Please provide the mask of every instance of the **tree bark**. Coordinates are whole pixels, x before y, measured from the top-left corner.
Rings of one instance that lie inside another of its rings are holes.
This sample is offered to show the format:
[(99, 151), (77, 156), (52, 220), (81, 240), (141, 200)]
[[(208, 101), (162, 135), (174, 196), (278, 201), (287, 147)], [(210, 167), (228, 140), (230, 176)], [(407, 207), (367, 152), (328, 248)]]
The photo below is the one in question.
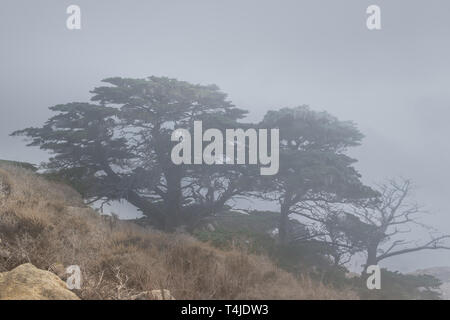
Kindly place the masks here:
[(368, 266), (373, 265), (377, 265), (378, 261), (377, 259), (377, 255), (378, 243), (370, 243), (367, 249), (367, 258), (366, 263), (364, 269), (366, 270)]
[(288, 226), (289, 224), (289, 210), (290, 206), (285, 202), (284, 201), (281, 205), (280, 215), (279, 228), (279, 241), (281, 245), (287, 245), (289, 242)]
[(165, 224), (164, 229), (167, 231), (174, 231), (180, 224), (180, 217), (182, 206), (181, 202), (182, 200), (181, 179), (180, 176), (179, 169), (180, 168), (170, 167), (165, 170), (165, 176), (167, 184), (167, 190), (166, 197), (164, 197), (165, 206), (167, 210), (165, 216)]
[[(126, 198), (128, 202), (140, 209), (145, 216), (149, 217), (152, 223), (159, 228), (164, 227), (164, 215), (152, 204), (141, 196), (134, 190), (127, 190), (126, 194)], [(101, 162), (102, 168), (113, 183), (119, 184), (121, 179), (118, 174), (114, 172), (103, 156)]]
[(156, 207), (147, 200), (142, 197), (134, 191), (129, 191), (127, 194), (127, 201), (141, 210), (144, 215), (148, 217), (153, 225), (159, 228), (164, 228), (164, 216), (157, 207)]

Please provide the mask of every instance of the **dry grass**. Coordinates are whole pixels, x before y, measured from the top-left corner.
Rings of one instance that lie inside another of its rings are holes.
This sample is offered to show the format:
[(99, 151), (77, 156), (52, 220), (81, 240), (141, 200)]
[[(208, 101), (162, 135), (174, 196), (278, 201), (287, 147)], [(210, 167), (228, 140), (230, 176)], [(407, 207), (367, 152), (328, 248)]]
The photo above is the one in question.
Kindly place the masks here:
[(239, 250), (222, 251), (185, 235), (167, 234), (139, 227), (132, 223), (120, 221), (107, 221), (96, 212), (84, 206), (81, 197), (67, 186), (47, 181), (31, 172), (19, 168), (3, 166), (0, 171), (0, 272), (6, 271), (28, 261), (40, 268), (54, 271), (58, 265), (79, 265), (83, 274), (82, 289), (76, 293), (83, 299), (128, 299), (141, 292), (157, 289), (169, 289), (176, 299), (352, 299), (357, 297), (352, 291), (338, 291), (307, 278), (299, 279), (275, 266), (267, 257), (251, 255)]

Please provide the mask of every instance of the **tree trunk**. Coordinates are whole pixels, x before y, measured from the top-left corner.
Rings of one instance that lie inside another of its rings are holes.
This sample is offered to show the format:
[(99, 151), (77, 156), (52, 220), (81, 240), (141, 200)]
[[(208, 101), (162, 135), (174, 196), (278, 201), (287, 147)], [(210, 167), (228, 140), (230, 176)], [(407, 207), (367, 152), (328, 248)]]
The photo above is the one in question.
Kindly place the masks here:
[[(126, 191), (126, 198), (128, 202), (140, 209), (145, 216), (149, 217), (152, 223), (159, 228), (162, 228), (164, 224), (163, 215), (159, 209), (157, 208), (147, 200), (142, 197), (134, 190), (131, 189)], [(120, 184), (121, 180), (120, 176), (114, 172), (103, 155), (100, 160), (102, 167), (108, 177), (112, 182), (116, 184)], [(101, 150), (101, 146), (99, 146), (99, 150)]]
[(287, 245), (289, 242), (288, 226), (289, 224), (289, 210), (290, 206), (284, 202), (281, 205), (280, 215), (279, 226), (279, 243), (282, 245)]
[(143, 214), (148, 217), (153, 225), (159, 228), (164, 228), (164, 215), (160, 211), (160, 210), (153, 205), (147, 200), (141, 197), (140, 195), (133, 191), (129, 191), (127, 194), (127, 201), (142, 211)]
[(181, 219), (180, 215), (182, 207), (181, 201), (182, 201), (181, 179), (180, 177), (179, 168), (169, 168), (165, 173), (166, 180), (167, 184), (167, 190), (166, 197), (164, 197), (165, 206), (167, 210), (165, 216), (165, 225), (164, 227), (166, 231), (174, 231), (180, 225)]
[(367, 249), (367, 258), (366, 263), (364, 269), (366, 270), (368, 266), (373, 265), (377, 265), (378, 261), (377, 260), (377, 253), (378, 243), (370, 243)]

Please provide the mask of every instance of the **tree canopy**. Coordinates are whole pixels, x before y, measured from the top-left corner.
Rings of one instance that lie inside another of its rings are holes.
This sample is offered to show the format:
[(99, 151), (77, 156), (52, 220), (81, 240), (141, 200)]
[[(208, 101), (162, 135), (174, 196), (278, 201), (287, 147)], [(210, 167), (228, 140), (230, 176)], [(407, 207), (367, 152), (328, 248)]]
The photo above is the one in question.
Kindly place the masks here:
[(360, 180), (360, 175), (353, 166), (356, 161), (345, 154), (347, 148), (359, 145), (363, 136), (352, 122), (341, 121), (325, 112), (314, 112), (306, 106), (302, 106), (295, 108), (284, 108), (278, 111), (269, 111), (259, 126), (264, 127), (280, 127), (280, 170), (276, 176), (265, 180), (265, 192), (261, 195), (265, 198), (278, 201), (280, 205), (280, 220), (279, 229), (281, 242), (286, 244), (289, 240), (288, 228), (289, 222), (289, 216), (293, 213), (311, 217), (303, 208), (306, 203), (319, 201), (334, 202), (341, 202), (357, 200), (373, 196), (374, 192), (370, 188), (363, 185)]
[(55, 170), (70, 181), (88, 198), (96, 200), (126, 199), (142, 211), (155, 225), (167, 229), (171, 229), (191, 219), (193, 214), (200, 216), (209, 214), (224, 205), (227, 200), (239, 193), (245, 183), (241, 168), (212, 166), (208, 168), (173, 164), (170, 159), (171, 142), (170, 135), (173, 130), (179, 128), (190, 129), (194, 121), (201, 120), (205, 127), (221, 128), (238, 126), (237, 120), (242, 119), (247, 112), (234, 106), (215, 85), (196, 85), (168, 78), (149, 77), (145, 79), (111, 78), (103, 80), (107, 85), (95, 88), (93, 92), (92, 103), (70, 103), (49, 108), (58, 114), (49, 119), (43, 127), (26, 129), (12, 133), (31, 138), (30, 146), (37, 146), (54, 154), (47, 165), (48, 169)]

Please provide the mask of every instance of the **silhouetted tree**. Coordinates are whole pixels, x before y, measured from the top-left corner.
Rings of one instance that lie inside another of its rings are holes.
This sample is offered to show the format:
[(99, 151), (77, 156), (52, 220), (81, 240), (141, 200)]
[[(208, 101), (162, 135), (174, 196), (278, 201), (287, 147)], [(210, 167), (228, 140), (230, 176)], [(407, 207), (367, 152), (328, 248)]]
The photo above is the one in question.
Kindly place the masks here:
[(150, 77), (145, 79), (110, 78), (103, 81), (109, 85), (94, 88), (92, 101), (97, 103), (71, 103), (50, 108), (58, 114), (49, 119), (42, 128), (30, 128), (12, 133), (32, 138), (30, 144), (50, 151), (56, 155), (47, 163), (47, 168), (56, 171), (71, 181), (87, 197), (97, 200), (126, 199), (149, 217), (152, 223), (166, 229), (171, 230), (196, 216), (201, 217), (219, 210), (229, 199), (245, 191), (249, 184), (245, 175), (245, 168), (236, 166), (174, 165), (170, 157), (172, 147), (171, 134), (174, 129), (181, 128), (192, 129), (194, 121), (201, 120), (205, 129), (212, 127), (220, 129), (238, 127), (237, 120), (243, 118), (247, 111), (235, 107), (215, 85), (202, 86), (167, 78)]
[(264, 198), (278, 201), (280, 205), (279, 238), (283, 245), (293, 240), (288, 233), (290, 217), (294, 213), (311, 219), (310, 212), (303, 210), (305, 204), (318, 201), (333, 202), (345, 202), (372, 196), (374, 192), (360, 182), (360, 176), (353, 166), (356, 161), (345, 154), (346, 148), (359, 145), (363, 136), (352, 122), (341, 121), (325, 112), (317, 112), (310, 110), (306, 105), (295, 108), (285, 108), (278, 111), (269, 111), (259, 126), (280, 129), (280, 169), (277, 175), (261, 180), (262, 189), (264, 189)]
[[(436, 235), (436, 231), (420, 221), (420, 216), (425, 213), (418, 204), (411, 200), (411, 182), (408, 180), (391, 180), (386, 183), (379, 186), (378, 190), (379, 194), (378, 201), (370, 201), (365, 204), (360, 204), (347, 213), (357, 220), (355, 225), (351, 228), (343, 226), (346, 224), (341, 224), (341, 228), (352, 242), (353, 246), (365, 252), (367, 257), (365, 266), (374, 265), (383, 260), (391, 257), (424, 250), (450, 249), (450, 235)], [(411, 233), (413, 225), (429, 231), (430, 240), (422, 241), (407, 240), (403, 234)]]

